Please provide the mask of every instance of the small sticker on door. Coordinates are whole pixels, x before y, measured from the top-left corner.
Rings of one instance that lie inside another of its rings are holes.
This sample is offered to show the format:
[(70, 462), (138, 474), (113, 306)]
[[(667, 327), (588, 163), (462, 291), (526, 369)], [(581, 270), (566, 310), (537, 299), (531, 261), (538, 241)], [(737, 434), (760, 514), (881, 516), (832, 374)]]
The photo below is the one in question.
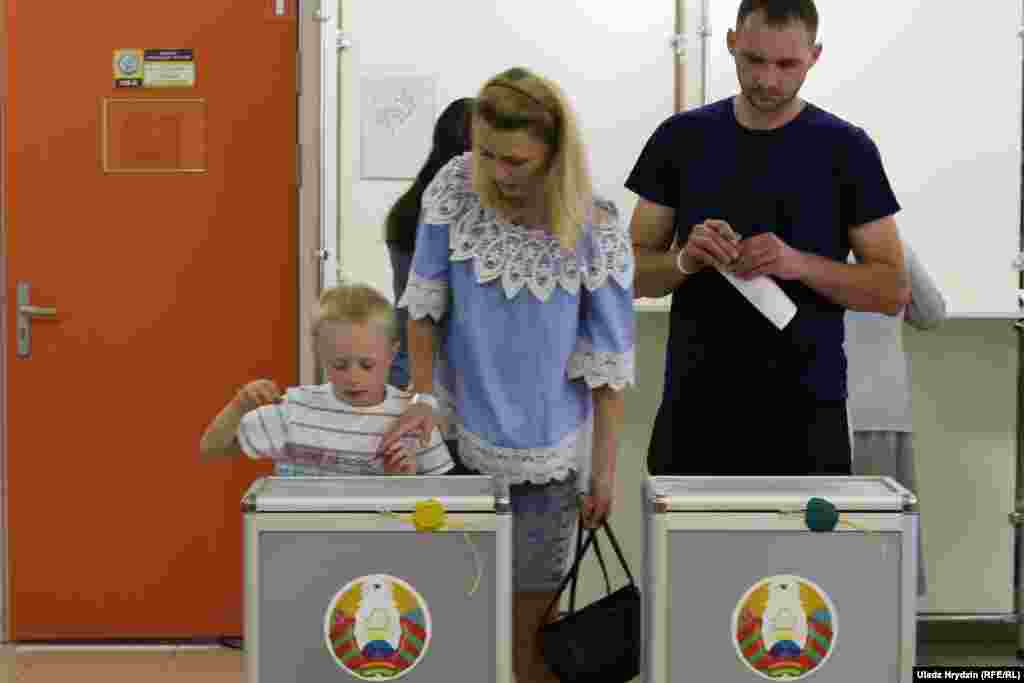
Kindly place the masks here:
[(114, 49), (113, 60), (114, 87), (142, 87), (143, 79), (143, 71), (142, 66), (145, 52), (141, 49)]
[(196, 67), (193, 49), (142, 49), (132, 48), (114, 50), (114, 86), (120, 88), (168, 88), (179, 87), (190, 88), (195, 86), (196, 76)]
[(143, 87), (150, 88), (179, 87), (195, 87), (196, 72), (194, 51), (190, 49), (146, 49), (144, 53), (143, 72)]
[(429, 611), (425, 600), (411, 585), (400, 579), (386, 574), (374, 574), (353, 579), (340, 589), (327, 608), (324, 623), (324, 630), (327, 649), (339, 667), (359, 680), (375, 681), (400, 678), (413, 669), (426, 654), (431, 639), (431, 624)]
[(800, 680), (820, 668), (828, 659), (835, 647), (837, 630), (836, 610), (828, 594), (812, 581), (802, 577), (791, 575), (776, 575), (758, 581), (742, 596), (733, 613), (732, 634), (735, 648), (740, 659), (750, 670), (764, 678), (772, 680)]

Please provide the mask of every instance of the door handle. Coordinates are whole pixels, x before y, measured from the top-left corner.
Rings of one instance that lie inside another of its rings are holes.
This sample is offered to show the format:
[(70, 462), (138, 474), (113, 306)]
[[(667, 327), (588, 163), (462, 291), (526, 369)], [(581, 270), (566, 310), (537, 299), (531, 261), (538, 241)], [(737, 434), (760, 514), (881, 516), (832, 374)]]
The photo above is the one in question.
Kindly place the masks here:
[(17, 357), (22, 358), (30, 357), (31, 343), (31, 321), (35, 318), (50, 320), (55, 320), (57, 316), (57, 308), (36, 306), (30, 303), (30, 287), (28, 282), (18, 282), (16, 287), (17, 293)]
[(44, 318), (51, 319), (56, 318), (56, 308), (48, 307), (42, 307), (30, 305), (21, 305), (19, 308), (19, 313), (35, 318)]

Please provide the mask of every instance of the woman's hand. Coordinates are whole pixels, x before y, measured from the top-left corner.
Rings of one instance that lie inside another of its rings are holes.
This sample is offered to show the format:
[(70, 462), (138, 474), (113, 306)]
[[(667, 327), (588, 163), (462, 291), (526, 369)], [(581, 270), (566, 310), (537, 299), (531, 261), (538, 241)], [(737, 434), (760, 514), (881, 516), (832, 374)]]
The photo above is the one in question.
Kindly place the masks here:
[(421, 447), (427, 446), (438, 419), (432, 408), (425, 404), (413, 404), (405, 412), (383, 436), (377, 450), (377, 456), (385, 458), (385, 462), (398, 456), (403, 448), (401, 437), (411, 434), (419, 436)]
[(614, 494), (614, 473), (597, 475), (591, 477), (589, 494), (584, 494), (581, 499), (580, 513), (584, 528), (597, 529), (610, 517)]

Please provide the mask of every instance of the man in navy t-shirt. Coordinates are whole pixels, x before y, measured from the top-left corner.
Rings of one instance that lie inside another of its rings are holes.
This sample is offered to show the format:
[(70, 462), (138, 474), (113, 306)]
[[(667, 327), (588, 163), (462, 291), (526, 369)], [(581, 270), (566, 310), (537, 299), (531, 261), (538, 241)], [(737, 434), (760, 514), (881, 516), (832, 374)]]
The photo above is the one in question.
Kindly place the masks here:
[[(843, 312), (848, 309), (897, 314), (910, 297), (894, 215), (899, 209), (875, 145), (864, 131), (797, 97), (805, 77), (822, 52), (816, 41), (818, 18), (813, 0), (742, 0), (735, 29), (726, 37), (736, 65), (741, 94), (667, 119), (652, 135), (625, 185), (640, 196), (631, 224), (637, 264), (635, 290), (637, 297), (673, 295), (664, 394), (649, 448), (648, 464), (651, 474), (728, 475), (849, 475), (850, 447), (846, 411), (846, 363), (843, 348)], [(743, 297), (718, 270), (728, 271), (743, 280), (771, 277), (798, 307), (795, 317), (780, 330)], [(846, 263), (851, 248), (859, 263)]]

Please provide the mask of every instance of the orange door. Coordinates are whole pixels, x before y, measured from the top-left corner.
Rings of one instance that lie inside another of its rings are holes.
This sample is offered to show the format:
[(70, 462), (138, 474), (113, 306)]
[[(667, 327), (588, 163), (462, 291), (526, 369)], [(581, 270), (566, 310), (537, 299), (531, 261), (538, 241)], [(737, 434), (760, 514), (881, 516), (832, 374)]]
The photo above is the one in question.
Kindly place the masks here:
[[(8, 305), (7, 366), (9, 633), (11, 640), (196, 637), (241, 634), (242, 561), (240, 499), (249, 482), (269, 469), (246, 461), (199, 463), (198, 440), (207, 423), (245, 380), (269, 376), (283, 385), (297, 381), (296, 23), (273, 16), (273, 0), (184, 0), (168, 3), (6, 1), (8, 41), (6, 294)], [(192, 88), (114, 88), (114, 51), (124, 48), (192, 49), (196, 78)], [(17, 282), (30, 284), (31, 305), (56, 309), (56, 318), (32, 320), (30, 357), (17, 355)]]

